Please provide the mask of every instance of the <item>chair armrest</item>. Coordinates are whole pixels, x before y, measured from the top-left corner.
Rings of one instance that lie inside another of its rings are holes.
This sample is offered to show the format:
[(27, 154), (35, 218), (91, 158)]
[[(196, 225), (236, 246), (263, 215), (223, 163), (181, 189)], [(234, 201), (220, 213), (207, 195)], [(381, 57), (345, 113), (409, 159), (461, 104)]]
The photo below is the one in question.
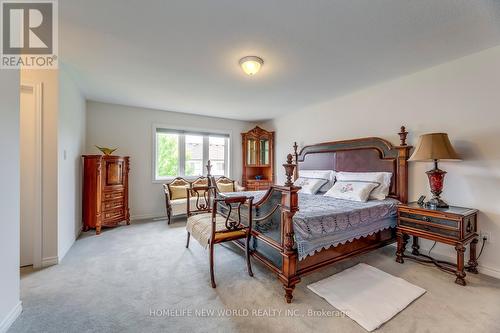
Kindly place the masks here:
[(166, 202), (170, 203), (171, 199), (170, 198), (170, 193), (168, 187), (168, 185), (167, 184), (163, 184), (163, 187), (166, 199)]
[(242, 192), (246, 190), (246, 188), (242, 186), (236, 181), (234, 183), (235, 192)]

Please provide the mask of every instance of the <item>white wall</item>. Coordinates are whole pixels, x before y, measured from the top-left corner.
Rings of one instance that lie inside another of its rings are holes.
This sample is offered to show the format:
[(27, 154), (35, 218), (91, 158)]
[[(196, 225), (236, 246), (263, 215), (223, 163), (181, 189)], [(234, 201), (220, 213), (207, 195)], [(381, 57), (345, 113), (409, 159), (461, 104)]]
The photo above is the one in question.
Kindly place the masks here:
[[(292, 145), (295, 140), (302, 146), (327, 141), (368, 136), (378, 136), (388, 139), (395, 144), (399, 143), (397, 133), (401, 124), (405, 124), (410, 132), (409, 142), (414, 145), (419, 135), (428, 132), (447, 132), (454, 146), (465, 161), (441, 163), (440, 167), (448, 172), (442, 197), (451, 204), (480, 209), (479, 224), (481, 229), (491, 232), (492, 238), (479, 261), (483, 272), (500, 276), (500, 258), (497, 254), (500, 250), (500, 146), (498, 142), (500, 135), (500, 46), (435, 67), (379, 85), (266, 122), (263, 126), (276, 131), (276, 162), (278, 166), (284, 161), (286, 154), (292, 152)], [(415, 201), (421, 193), (430, 196), (428, 182), (424, 171), (432, 168), (431, 163), (410, 163), (410, 199)], [(451, 249), (438, 245), (434, 251), (442, 255), (455, 256)], [(284, 169), (277, 167), (278, 180), (283, 181)], [(423, 245), (428, 248), (429, 243)]]
[(19, 70), (2, 70), (0, 77), (0, 152), (0, 185), (0, 210), (1, 214), (0, 227), (0, 332), (5, 332), (19, 314), (21, 310), (19, 283), (20, 219), (20, 185), (19, 146)]
[(42, 243), (43, 247), (42, 252), (42, 265), (45, 266), (58, 263), (58, 248), (57, 233), (58, 227), (57, 220), (58, 214), (57, 210), (58, 198), (57, 188), (58, 178), (58, 120), (59, 114), (58, 110), (59, 100), (58, 96), (59, 88), (59, 70), (21, 70), (21, 82), (43, 83), (43, 124), (42, 129), (43, 133), (42, 162), (42, 185), (43, 189), (42, 193), (43, 197), (42, 204)]
[(172, 127), (186, 127), (213, 130), (231, 130), (231, 177), (240, 180), (242, 167), (241, 137), (240, 133), (246, 131), (251, 128), (253, 124), (246, 122), (171, 112), (87, 101), (87, 153), (101, 154), (93, 145), (112, 147), (118, 147), (116, 154), (131, 157), (130, 186), (130, 208), (132, 218), (140, 218), (162, 216), (166, 215), (162, 185), (152, 181), (152, 127), (154, 123)]
[(81, 156), (85, 149), (86, 121), (86, 102), (78, 87), (69, 75), (65, 70), (62, 64), (59, 70), (59, 102), (58, 145), (58, 257), (61, 261), (78, 236), (81, 230), (82, 212), (82, 190), (81, 186), (82, 180), (82, 167)]

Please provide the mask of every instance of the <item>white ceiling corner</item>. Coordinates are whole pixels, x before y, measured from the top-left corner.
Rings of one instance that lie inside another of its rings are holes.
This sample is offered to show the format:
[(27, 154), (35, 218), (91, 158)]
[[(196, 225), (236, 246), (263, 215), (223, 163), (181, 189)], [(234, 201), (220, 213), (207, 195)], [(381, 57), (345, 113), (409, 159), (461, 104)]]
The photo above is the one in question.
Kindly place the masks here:
[[(238, 0), (212, 0), (208, 1), (164, 0), (132, 1), (60, 0), (60, 59), (70, 70), (88, 99), (135, 106), (253, 121), (273, 118), (318, 102), (324, 101), (379, 82), (407, 74), (500, 44), (500, 2), (495, 0), (418, 0), (312, 0), (255, 0), (251, 2)], [(238, 66), (238, 59), (248, 55), (257, 55), (264, 59), (262, 70), (254, 77), (245, 76)]]

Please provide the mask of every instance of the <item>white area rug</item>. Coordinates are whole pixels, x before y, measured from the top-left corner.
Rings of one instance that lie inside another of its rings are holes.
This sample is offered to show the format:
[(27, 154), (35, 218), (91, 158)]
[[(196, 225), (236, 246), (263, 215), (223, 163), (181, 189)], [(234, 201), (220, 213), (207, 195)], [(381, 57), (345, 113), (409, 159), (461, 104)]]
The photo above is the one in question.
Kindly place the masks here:
[(368, 331), (373, 331), (404, 309), (411, 303), (427, 291), (400, 278), (391, 275), (376, 268), (363, 263), (357, 265), (315, 283), (308, 285), (308, 288), (323, 298), (336, 308), (344, 313)]

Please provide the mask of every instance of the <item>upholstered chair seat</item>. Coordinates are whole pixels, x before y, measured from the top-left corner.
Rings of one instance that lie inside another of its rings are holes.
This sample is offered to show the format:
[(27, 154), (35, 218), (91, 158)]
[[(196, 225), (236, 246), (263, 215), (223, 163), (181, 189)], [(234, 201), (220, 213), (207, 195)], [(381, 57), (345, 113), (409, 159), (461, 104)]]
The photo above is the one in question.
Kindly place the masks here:
[[(202, 213), (204, 214), (199, 214), (188, 217), (186, 227), (187, 232), (205, 248), (209, 247), (212, 229), (212, 213)], [(226, 220), (222, 215), (216, 215), (215, 234), (215, 241), (243, 238), (247, 235), (245, 230), (228, 231), (225, 224)], [(218, 232), (227, 231), (223, 233)]]

